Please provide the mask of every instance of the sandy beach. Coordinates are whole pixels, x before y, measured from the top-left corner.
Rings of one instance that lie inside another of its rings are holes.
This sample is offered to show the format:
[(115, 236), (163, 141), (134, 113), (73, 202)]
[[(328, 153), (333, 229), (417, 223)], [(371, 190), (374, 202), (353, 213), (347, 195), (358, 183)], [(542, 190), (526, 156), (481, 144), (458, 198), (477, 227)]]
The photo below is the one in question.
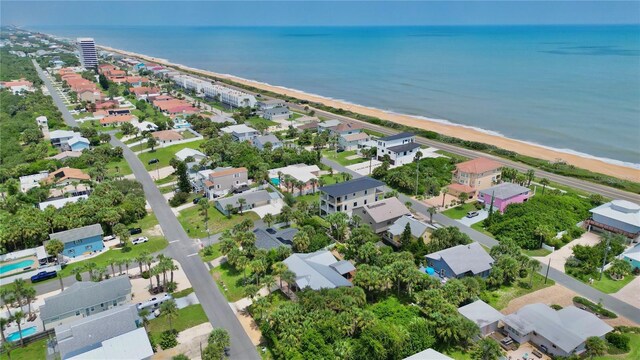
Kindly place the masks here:
[(429, 130), (445, 135), (471, 141), (486, 143), (521, 154), (550, 161), (562, 160), (577, 167), (631, 181), (640, 181), (640, 169), (609, 163), (601, 160), (555, 150), (542, 146), (487, 133), (472, 128), (422, 119), (407, 115), (391, 113), (379, 109), (375, 109), (290, 89), (249, 80), (229, 75), (221, 74), (172, 63), (167, 60), (103, 46), (97, 46), (104, 50), (142, 59), (181, 70), (186, 70), (206, 76), (212, 76), (218, 78), (231, 80), (238, 83), (268, 91), (326, 105), (336, 108), (340, 108), (365, 115), (391, 121), (408, 126)]

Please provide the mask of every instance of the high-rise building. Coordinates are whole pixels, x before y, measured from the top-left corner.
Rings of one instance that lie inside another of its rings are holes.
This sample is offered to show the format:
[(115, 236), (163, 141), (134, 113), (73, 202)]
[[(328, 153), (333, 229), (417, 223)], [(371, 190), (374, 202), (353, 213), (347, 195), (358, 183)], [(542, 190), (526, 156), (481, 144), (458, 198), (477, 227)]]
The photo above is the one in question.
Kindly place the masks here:
[(94, 40), (93, 38), (78, 38), (77, 41), (79, 52), (81, 64), (84, 67), (88, 69), (97, 67), (98, 64), (97, 53)]

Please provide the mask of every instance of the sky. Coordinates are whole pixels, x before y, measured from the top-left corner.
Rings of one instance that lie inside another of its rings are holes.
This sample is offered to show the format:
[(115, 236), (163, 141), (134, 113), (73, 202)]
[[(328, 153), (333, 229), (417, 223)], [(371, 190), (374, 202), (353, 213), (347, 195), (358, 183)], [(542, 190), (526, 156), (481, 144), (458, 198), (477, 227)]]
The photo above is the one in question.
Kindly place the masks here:
[(502, 25), (535, 24), (640, 24), (640, 1), (619, 2), (615, 1), (571, 1), (567, 2), (551, 1), (340, 1), (194, 1), (129, 1), (125, 2), (105, 0), (95, 1), (34, 1), (0, 0), (0, 24), (5, 25), (33, 26), (140, 25), (224, 26), (389, 26), (416, 25)]

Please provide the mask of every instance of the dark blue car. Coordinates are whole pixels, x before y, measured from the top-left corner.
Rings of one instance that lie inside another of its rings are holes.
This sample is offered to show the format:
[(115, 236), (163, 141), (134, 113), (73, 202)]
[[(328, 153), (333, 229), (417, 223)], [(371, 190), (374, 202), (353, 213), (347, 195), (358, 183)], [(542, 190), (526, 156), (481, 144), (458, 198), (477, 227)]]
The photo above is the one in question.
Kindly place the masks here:
[(57, 276), (57, 272), (55, 271), (43, 271), (38, 273), (30, 278), (32, 283), (36, 283), (37, 282), (46, 280), (51, 278), (55, 278)]

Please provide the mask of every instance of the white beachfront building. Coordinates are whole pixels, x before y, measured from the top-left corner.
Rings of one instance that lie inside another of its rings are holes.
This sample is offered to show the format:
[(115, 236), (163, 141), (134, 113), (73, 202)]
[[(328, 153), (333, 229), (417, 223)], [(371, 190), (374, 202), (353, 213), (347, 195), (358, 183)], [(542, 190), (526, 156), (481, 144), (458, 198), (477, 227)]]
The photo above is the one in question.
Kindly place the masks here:
[(189, 90), (193, 90), (198, 94), (214, 99), (218, 98), (220, 102), (235, 107), (254, 107), (257, 102), (254, 96), (244, 92), (219, 85), (215, 85), (207, 81), (190, 76), (181, 74), (172, 76), (172, 78), (176, 83), (177, 85)]
[(379, 161), (383, 161), (383, 157), (387, 154), (390, 158), (390, 164), (394, 166), (399, 166), (411, 163), (413, 162), (416, 155), (420, 150), (420, 145), (415, 142), (415, 134), (411, 133), (400, 133), (397, 134), (377, 139), (376, 143), (377, 151), (377, 157)]

